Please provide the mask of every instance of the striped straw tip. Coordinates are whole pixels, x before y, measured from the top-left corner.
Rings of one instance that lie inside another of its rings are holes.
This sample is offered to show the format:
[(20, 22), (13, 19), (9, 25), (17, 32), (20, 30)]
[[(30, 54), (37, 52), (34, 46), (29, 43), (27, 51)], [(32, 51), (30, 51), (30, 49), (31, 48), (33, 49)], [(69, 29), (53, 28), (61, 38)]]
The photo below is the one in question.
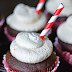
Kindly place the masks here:
[(65, 4), (61, 3), (63, 6), (64, 8), (64, 5)]

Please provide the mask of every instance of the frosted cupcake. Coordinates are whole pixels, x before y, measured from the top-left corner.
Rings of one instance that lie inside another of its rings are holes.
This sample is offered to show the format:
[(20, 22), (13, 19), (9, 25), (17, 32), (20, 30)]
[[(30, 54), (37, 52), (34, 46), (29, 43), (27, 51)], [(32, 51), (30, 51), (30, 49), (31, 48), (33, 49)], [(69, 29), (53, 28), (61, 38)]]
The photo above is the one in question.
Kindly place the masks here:
[(15, 8), (12, 14), (9, 15), (6, 20), (7, 24), (6, 29), (5, 27), (5, 32), (6, 34), (10, 39), (12, 42), (11, 38), (12, 40), (19, 32), (23, 31), (32, 32), (30, 31), (37, 32), (41, 32), (41, 31), (44, 27), (46, 24), (47, 20), (46, 16), (41, 12), (39, 15), (34, 11), (36, 11), (34, 7), (30, 7), (26, 5), (22, 4), (18, 4)]
[(48, 0), (46, 4), (46, 13), (48, 16), (47, 15), (48, 19), (53, 15), (53, 14), (60, 3), (63, 3), (64, 4), (64, 8), (60, 14), (58, 18), (52, 27), (54, 32), (56, 32), (56, 30), (60, 24), (62, 24), (65, 20), (66, 22), (66, 20), (72, 13), (72, 0)]
[(72, 65), (72, 16), (70, 16), (67, 20), (67, 21), (60, 25), (57, 30), (57, 37), (54, 44), (55, 44), (55, 46), (62, 56), (68, 63)]
[(53, 51), (53, 47), (52, 42), (47, 38), (49, 37), (46, 37), (42, 40), (39, 35), (38, 33), (20, 32), (22, 33), (20, 33), (16, 36), (15, 40), (13, 40), (10, 46), (10, 51), (7, 52), (5, 56), (4, 54), (4, 58), (3, 62), (4, 66), (5, 67), (7, 71), (22, 72), (42, 72), (47, 71), (45, 72), (50, 71), (56, 72), (54, 71), (56, 71), (58, 67), (60, 62), (59, 61), (59, 57), (57, 56), (56, 55)]

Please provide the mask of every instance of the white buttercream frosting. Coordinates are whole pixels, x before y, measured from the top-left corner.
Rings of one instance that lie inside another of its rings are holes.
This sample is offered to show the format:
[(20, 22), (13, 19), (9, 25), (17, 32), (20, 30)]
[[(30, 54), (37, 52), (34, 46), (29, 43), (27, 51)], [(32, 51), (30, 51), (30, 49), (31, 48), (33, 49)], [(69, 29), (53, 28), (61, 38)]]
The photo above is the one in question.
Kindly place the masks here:
[(17, 35), (15, 40), (13, 40), (10, 46), (10, 51), (12, 55), (13, 56), (17, 59), (22, 62), (29, 63), (36, 63), (41, 62), (46, 59), (52, 54), (53, 48), (52, 42), (46, 37), (42, 40), (40, 37), (41, 36), (37, 33), (34, 33), (30, 32), (32, 33), (26, 32), (22, 32)]
[(46, 10), (52, 14), (54, 14), (55, 10), (57, 9), (61, 2), (62, 3), (64, 4), (64, 8), (60, 14), (59, 16), (68, 16), (72, 14), (72, 0), (48, 0), (46, 4)]
[(66, 43), (72, 44), (72, 16), (70, 16), (67, 20), (67, 21), (60, 25), (57, 30), (57, 35), (59, 38), (61, 40)]
[(9, 26), (14, 29), (20, 31), (36, 31), (40, 30), (45, 26), (47, 21), (46, 16), (42, 13), (39, 14), (39, 15), (34, 11), (36, 11), (34, 7), (30, 7), (21, 3), (22, 4), (18, 4), (15, 8), (12, 14), (7, 17), (6, 21)]

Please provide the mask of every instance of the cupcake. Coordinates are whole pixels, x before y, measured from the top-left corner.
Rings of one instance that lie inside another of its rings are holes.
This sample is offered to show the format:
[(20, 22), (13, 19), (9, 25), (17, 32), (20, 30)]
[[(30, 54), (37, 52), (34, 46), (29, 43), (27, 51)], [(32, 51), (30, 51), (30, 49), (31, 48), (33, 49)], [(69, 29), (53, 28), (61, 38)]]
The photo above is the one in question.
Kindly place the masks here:
[(54, 71), (56, 71), (58, 67), (60, 62), (59, 61), (59, 57), (55, 55), (57, 54), (54, 52), (53, 51), (53, 47), (52, 42), (47, 38), (49, 37), (46, 37), (42, 40), (39, 35), (39, 33), (29, 32), (31, 33), (27, 32), (20, 32), (12, 42), (10, 46), (10, 50), (8, 51), (7, 52), (5, 56), (4, 54), (3, 62), (4, 66), (8, 72), (12, 72), (10, 71), (17, 72), (42, 72), (47, 71), (45, 72), (50, 71), (56, 72)]
[(72, 16), (71, 16), (65, 21), (67, 22), (65, 22), (58, 27), (57, 32), (57, 36), (55, 40), (55, 43), (54, 44), (56, 48), (60, 53), (65, 60), (70, 64), (72, 65), (72, 33), (71, 35), (72, 31)]
[(21, 3), (17, 5), (14, 10), (13, 13), (8, 16), (6, 20), (7, 26), (6, 24), (5, 31), (5, 35), (6, 33), (7, 37), (10, 37), (8, 38), (12, 41), (19, 32), (27, 31), (28, 32), (32, 32), (30, 31), (35, 32), (41, 32), (41, 31), (44, 27), (46, 25), (47, 19), (45, 15), (41, 12), (42, 13), (38, 14), (34, 11), (36, 11), (34, 7), (30, 7), (24, 4)]
[(64, 4), (64, 8), (60, 14), (56, 21), (52, 27), (54, 34), (61, 23), (62, 24), (65, 20), (66, 22), (66, 20), (72, 13), (72, 0), (48, 0), (46, 4), (46, 11), (45, 12), (48, 18), (49, 19), (54, 13), (60, 3), (63, 3)]

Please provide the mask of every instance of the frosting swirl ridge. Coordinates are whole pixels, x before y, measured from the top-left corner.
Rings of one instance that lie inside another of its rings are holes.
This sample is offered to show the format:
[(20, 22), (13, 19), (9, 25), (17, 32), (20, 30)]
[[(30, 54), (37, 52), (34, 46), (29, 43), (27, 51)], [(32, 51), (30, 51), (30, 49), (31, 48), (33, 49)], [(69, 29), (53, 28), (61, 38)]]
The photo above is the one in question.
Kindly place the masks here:
[(13, 56), (17, 59), (22, 62), (29, 63), (37, 63), (42, 61), (46, 59), (51, 55), (53, 50), (53, 46), (50, 40), (46, 37), (42, 40), (39, 35), (38, 33), (34, 33), (30, 32), (32, 33), (26, 32), (22, 32), (17, 35), (15, 40), (11, 43), (10, 47), (10, 51), (12, 55)]

